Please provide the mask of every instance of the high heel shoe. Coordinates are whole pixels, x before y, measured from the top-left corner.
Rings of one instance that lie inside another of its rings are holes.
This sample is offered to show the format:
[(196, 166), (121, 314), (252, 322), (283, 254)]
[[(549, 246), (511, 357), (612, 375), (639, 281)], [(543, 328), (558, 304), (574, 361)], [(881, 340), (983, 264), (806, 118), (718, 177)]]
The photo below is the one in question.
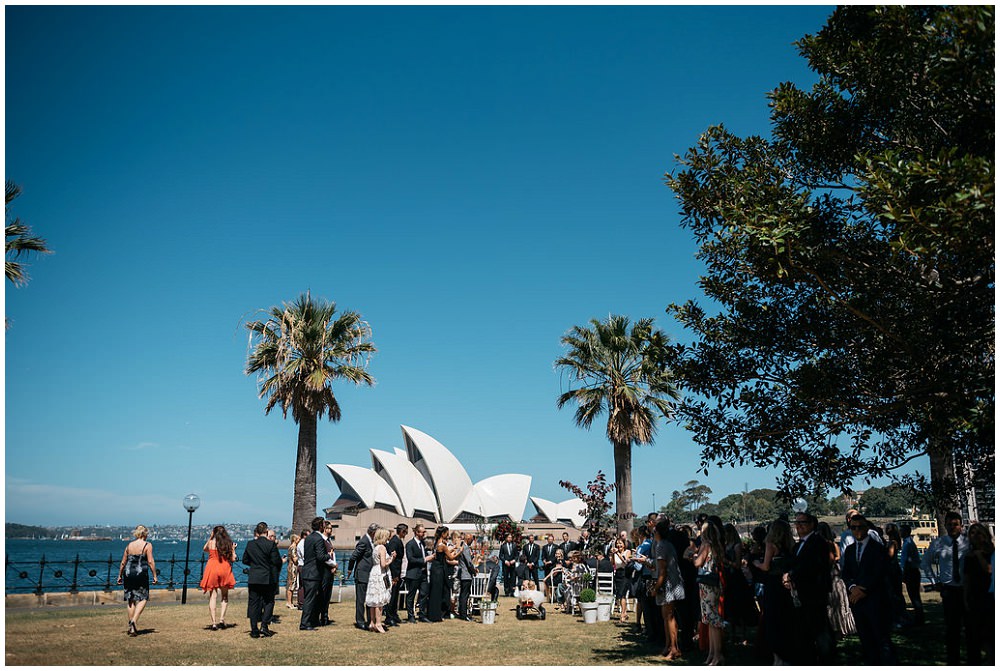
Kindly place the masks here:
[(134, 621), (129, 621), (128, 628), (127, 632), (129, 636), (137, 636), (138, 634), (137, 628)]

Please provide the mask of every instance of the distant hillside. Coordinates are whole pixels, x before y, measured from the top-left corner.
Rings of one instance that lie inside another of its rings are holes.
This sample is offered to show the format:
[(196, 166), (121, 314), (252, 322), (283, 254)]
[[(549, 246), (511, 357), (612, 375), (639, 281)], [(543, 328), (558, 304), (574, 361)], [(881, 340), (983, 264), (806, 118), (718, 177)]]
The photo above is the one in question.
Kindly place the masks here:
[(54, 530), (44, 527), (24, 525), (15, 523), (5, 523), (5, 538), (50, 538), (55, 536)]

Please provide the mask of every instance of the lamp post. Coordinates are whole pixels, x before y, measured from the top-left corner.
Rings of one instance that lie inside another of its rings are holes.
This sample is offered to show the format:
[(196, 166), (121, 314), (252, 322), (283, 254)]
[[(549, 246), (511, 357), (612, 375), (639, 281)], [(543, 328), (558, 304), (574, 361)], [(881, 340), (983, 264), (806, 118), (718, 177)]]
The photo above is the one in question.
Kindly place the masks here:
[(194, 494), (190, 494), (183, 499), (183, 508), (189, 512), (189, 519), (186, 550), (185, 557), (185, 562), (181, 603), (186, 605), (187, 585), (187, 580), (189, 572), (188, 566), (193, 513), (197, 510), (200, 505), (200, 498)]

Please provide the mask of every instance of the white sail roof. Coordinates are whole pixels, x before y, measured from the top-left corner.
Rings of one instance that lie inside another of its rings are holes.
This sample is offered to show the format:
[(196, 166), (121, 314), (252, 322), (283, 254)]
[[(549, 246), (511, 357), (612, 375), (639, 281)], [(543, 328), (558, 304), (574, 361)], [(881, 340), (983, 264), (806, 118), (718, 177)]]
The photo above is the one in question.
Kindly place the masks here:
[[(475, 484), (468, 498), (464, 510), (471, 513), (482, 516), (488, 519), (496, 516), (505, 515), (516, 521), (523, 519), (524, 509), (526, 505), (531, 483), (531, 477), (527, 475), (513, 474), (504, 474), (487, 478)], [(476, 509), (469, 507), (470, 504), (478, 507)]]
[(374, 449), (370, 450), (374, 471), (390, 485), (398, 495), (403, 510), (402, 514), (408, 517), (413, 517), (415, 512), (419, 510), (434, 516), (436, 521), (440, 521), (438, 517), (438, 507), (433, 491), (425, 479), (413, 464), (407, 460), (405, 451), (395, 448), (393, 453)]
[(582, 526), (586, 520), (583, 512), (586, 508), (585, 503), (578, 497), (557, 503), (533, 496), (529, 498), (538, 512), (551, 522), (564, 521), (569, 521), (576, 527)]
[(351, 465), (337, 464), (326, 464), (337, 484), (343, 494), (357, 498), (368, 508), (374, 508), (378, 503), (394, 507), (399, 514), (403, 514), (403, 507), (399, 497), (389, 483), (381, 477), (373, 470)]
[(409, 460), (420, 472), (431, 487), (436, 497), (440, 519), (448, 521), (452, 520), (463, 511), (463, 505), (473, 487), (473, 483), (459, 461), (451, 452), (435, 439), (424, 433), (411, 427), (401, 426)]

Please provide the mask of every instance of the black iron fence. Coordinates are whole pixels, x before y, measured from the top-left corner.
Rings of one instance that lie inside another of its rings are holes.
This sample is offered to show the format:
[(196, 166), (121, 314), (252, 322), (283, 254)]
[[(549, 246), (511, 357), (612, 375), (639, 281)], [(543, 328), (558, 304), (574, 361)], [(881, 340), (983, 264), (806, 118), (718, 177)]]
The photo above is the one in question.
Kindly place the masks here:
[[(121, 558), (109, 554), (107, 559), (81, 559), (78, 553), (73, 560), (47, 560), (44, 553), (38, 561), (11, 561), (9, 556), (5, 556), (5, 594), (42, 594), (49, 592), (109, 591), (120, 588), (117, 581)], [(184, 585), (184, 557), (172, 556), (168, 559), (155, 559), (158, 584), (150, 584), (151, 589), (174, 590)], [(196, 558), (192, 557), (188, 563), (187, 587), (197, 589), (208, 556), (202, 553)], [(237, 587), (246, 587), (248, 568), (238, 561), (232, 565)], [(285, 586), (287, 581), (287, 570), (283, 565), (279, 581), (280, 586)], [(354, 584), (352, 579), (342, 584)]]

